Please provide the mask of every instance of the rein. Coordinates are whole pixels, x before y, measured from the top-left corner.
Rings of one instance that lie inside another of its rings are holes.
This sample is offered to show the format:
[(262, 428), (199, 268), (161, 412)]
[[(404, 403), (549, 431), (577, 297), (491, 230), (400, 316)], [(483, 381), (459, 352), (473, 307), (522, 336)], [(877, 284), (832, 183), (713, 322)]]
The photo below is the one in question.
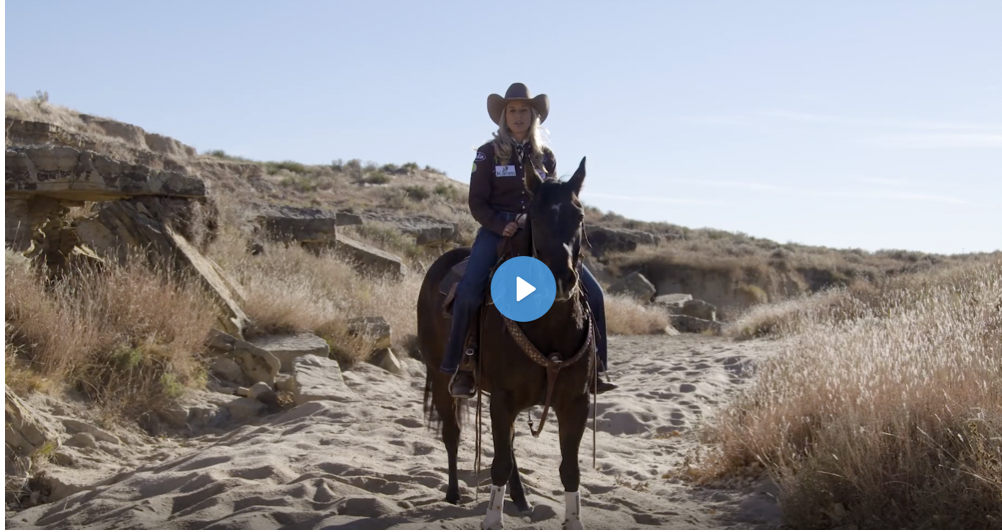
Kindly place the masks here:
[[(563, 369), (578, 362), (586, 353), (590, 354), (587, 360), (589, 373), (593, 372), (595, 368), (594, 360), (595, 354), (593, 339), (593, 323), (590, 312), (586, 313), (588, 333), (583, 344), (574, 356), (566, 360), (561, 360), (559, 353), (552, 353), (550, 358), (546, 358), (525, 335), (517, 323), (505, 317), (504, 319), (507, 329), (516, 343), (529, 358), (546, 369), (547, 375), (547, 387), (543, 410), (538, 429), (534, 429), (531, 415), (528, 422), (531, 434), (538, 438), (543, 429), (551, 402), (552, 395), (559, 372)], [(589, 384), (587, 381), (583, 392), (588, 393)]]

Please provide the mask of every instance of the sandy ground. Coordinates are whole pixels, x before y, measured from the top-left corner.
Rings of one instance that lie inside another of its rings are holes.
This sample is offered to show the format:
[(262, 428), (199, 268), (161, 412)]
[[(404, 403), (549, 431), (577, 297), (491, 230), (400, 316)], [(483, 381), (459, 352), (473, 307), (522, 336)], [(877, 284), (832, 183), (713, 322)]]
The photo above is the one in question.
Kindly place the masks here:
[[(459, 464), (463, 502), (456, 507), (443, 501), (447, 475), (445, 447), (425, 425), (422, 411), (423, 365), (410, 359), (404, 378), (367, 364), (344, 374), (345, 383), (357, 394), (357, 401), (309, 403), (221, 434), (205, 435), (187, 441), (174, 452), (149, 455), (145, 464), (118, 473), (111, 483), (6, 517), (7, 528), (421, 528), (478, 529), (485, 510), (491, 449), (489, 421), (484, 423), (485, 458), (478, 503), (474, 501), (473, 440), (472, 414), (464, 433)], [(598, 468), (591, 468), (592, 435), (590, 422), (581, 447), (583, 520), (588, 528), (773, 528), (781, 526), (774, 488), (766, 479), (738, 490), (696, 488), (672, 475), (698, 444), (694, 428), (749, 380), (749, 366), (772, 351), (769, 342), (736, 343), (719, 338), (685, 334), (677, 337), (613, 337), (610, 341), (613, 377), (622, 388), (599, 398)], [(508, 500), (505, 510), (506, 528), (560, 529), (564, 515), (556, 421), (552, 416), (538, 440), (528, 434), (524, 413), (517, 424), (516, 454), (534, 511), (522, 516)]]

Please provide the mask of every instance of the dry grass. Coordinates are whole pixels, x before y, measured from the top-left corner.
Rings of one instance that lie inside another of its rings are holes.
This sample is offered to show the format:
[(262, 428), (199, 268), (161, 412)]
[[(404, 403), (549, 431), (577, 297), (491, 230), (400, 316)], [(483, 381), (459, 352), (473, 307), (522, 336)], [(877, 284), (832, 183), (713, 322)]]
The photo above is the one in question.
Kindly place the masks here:
[(855, 289), (829, 293), (781, 308), (776, 331), (794, 335), (782, 343), (777, 354), (760, 368), (756, 384), (723, 413), (709, 433), (720, 445), (720, 452), (705, 473), (727, 475), (757, 460), (766, 464), (781, 488), (785, 520), (792, 527), (1000, 527), (1002, 516), (1002, 260), (995, 258), (931, 274), (903, 277), (878, 290)]
[(667, 311), (658, 306), (644, 305), (631, 296), (606, 294), (605, 299), (607, 330), (609, 334), (626, 335), (636, 335), (659, 334), (663, 333), (670, 323)]
[(347, 333), (347, 323), (352, 317), (381, 316), (391, 325), (393, 340), (402, 341), (407, 335), (416, 333), (416, 303), (422, 277), (412, 271), (400, 279), (366, 276), (358, 273), (348, 264), (332, 255), (316, 255), (298, 246), (285, 246), (281, 244), (266, 244), (264, 254), (249, 256), (237, 238), (219, 238), (209, 249), (209, 254), (244, 286), (246, 294), (244, 309), (261, 332), (313, 332), (324, 337), (341, 362), (357, 362), (370, 355), (372, 339), (355, 337)]
[(215, 320), (215, 309), (211, 300), (196, 283), (147, 265), (145, 260), (135, 257), (122, 266), (108, 264), (102, 270), (83, 268), (58, 281), (47, 283), (40, 272), (15, 258), (17, 254), (8, 250), (5, 275), (6, 344), (19, 352), (16, 358), (7, 357), (8, 381), (16, 390), (38, 388), (41, 382), (71, 385), (86, 396), (113, 410), (132, 417), (168, 404), (182, 394), (185, 388), (203, 382), (204, 370), (200, 356), (208, 332)]

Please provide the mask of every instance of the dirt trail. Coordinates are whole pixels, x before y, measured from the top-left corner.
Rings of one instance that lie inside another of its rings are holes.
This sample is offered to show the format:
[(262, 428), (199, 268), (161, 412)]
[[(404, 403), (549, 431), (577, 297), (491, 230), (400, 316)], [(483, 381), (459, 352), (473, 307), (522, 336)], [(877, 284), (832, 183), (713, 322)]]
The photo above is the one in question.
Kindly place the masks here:
[[(368, 364), (344, 373), (345, 382), (357, 395), (357, 401), (309, 403), (226, 433), (190, 439), (183, 453), (161, 458), (117, 475), (115, 482), (6, 517), (7, 528), (80, 528), (422, 528), (477, 529), (484, 513), (491, 451), (489, 423), (484, 424), (485, 465), (479, 502), (474, 504), (473, 429), (467, 425), (460, 450), (461, 506), (443, 502), (447, 479), (445, 447), (424, 425), (422, 413), (423, 365), (409, 359), (405, 377), (398, 377)], [(779, 511), (767, 481), (745, 490), (703, 489), (669, 477), (697, 443), (694, 427), (749, 380), (748, 367), (771, 351), (770, 342), (735, 342), (715, 337), (684, 335), (675, 337), (611, 337), (613, 377), (621, 388), (599, 400), (598, 468), (591, 469), (591, 429), (586, 432), (581, 448), (583, 520), (589, 528), (748, 528), (780, 526)], [(516, 453), (534, 512), (526, 517), (506, 503), (506, 528), (560, 528), (563, 517), (563, 491), (558, 475), (559, 456), (556, 424), (552, 418), (538, 440), (527, 435), (524, 413), (517, 424)]]

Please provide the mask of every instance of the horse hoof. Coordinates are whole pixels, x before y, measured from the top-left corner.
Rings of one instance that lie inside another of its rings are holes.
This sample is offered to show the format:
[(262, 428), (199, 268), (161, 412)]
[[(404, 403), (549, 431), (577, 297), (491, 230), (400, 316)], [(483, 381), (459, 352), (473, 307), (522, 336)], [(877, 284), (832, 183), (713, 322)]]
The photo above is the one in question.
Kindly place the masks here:
[(565, 521), (563, 524), (563, 530), (584, 530), (585, 528), (583, 524), (580, 520), (574, 520), (572, 521)]
[(461, 498), (459, 494), (458, 493), (454, 494), (449, 493), (446, 497), (445, 500), (449, 503), (454, 505), (458, 505), (460, 502)]
[(527, 503), (525, 504), (516, 504), (517, 509), (519, 513), (526, 516), (531, 515), (534, 511), (534, 507)]

